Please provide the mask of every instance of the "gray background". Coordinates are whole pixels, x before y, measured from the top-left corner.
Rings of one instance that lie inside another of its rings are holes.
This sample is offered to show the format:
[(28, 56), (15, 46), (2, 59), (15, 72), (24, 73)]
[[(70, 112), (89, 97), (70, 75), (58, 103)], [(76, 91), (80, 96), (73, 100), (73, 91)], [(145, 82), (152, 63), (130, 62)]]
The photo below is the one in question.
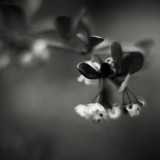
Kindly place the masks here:
[[(160, 67), (159, 63), (160, 39), (160, 5), (159, 1), (140, 1), (136, 0), (122, 1), (100, 1), (56, 0), (45, 0), (36, 15), (32, 24), (38, 29), (43, 28), (42, 24), (46, 26), (50, 26), (49, 20), (58, 15), (63, 14), (72, 16), (84, 5), (89, 5), (88, 16), (94, 29), (95, 34), (106, 37), (122, 41), (134, 41), (145, 38), (153, 38), (155, 42), (153, 49), (153, 53), (150, 57), (150, 65), (146, 70), (139, 73), (136, 80), (131, 81), (129, 86), (137, 95), (141, 95), (147, 100), (147, 106), (142, 110), (142, 114), (138, 117), (132, 118), (124, 116), (117, 120), (110, 120), (102, 125), (95, 125), (79, 117), (74, 111), (74, 106), (80, 103), (88, 103), (97, 92), (97, 87), (87, 87), (81, 84), (77, 83), (76, 78), (79, 74), (76, 69), (76, 64), (84, 58), (80, 56), (59, 50), (52, 51), (52, 63), (41, 67), (29, 70), (16, 69), (16, 71), (9, 71), (2, 74), (0, 78), (0, 154), (1, 160), (54, 160), (74, 160), (98, 160), (115, 160), (120, 159), (127, 160), (160, 159), (159, 147), (160, 143), (160, 115), (159, 99), (160, 91), (159, 86), (160, 78), (159, 71)], [(25, 8), (29, 2), (21, 0), (15, 2), (20, 4)], [(30, 11), (28, 6), (27, 11)]]

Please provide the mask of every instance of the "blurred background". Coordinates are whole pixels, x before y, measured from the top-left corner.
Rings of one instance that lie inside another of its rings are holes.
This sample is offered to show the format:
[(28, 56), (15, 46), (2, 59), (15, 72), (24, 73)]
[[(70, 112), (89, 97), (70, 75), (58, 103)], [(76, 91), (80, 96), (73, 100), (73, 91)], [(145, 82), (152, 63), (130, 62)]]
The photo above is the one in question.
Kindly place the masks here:
[(160, 86), (159, 88), (160, 76), (159, 72), (160, 66), (160, 53), (160, 2), (157, 0), (118, 0), (55, 0), (3, 0), (1, 2), (14, 3), (22, 7), (24, 10), (28, 21), (31, 21), (30, 28), (35, 31), (39, 31), (46, 29), (54, 28), (53, 19), (58, 15), (65, 15), (73, 17), (83, 7), (87, 7), (87, 16), (95, 34), (103, 37), (126, 42), (134, 42), (141, 39), (152, 38), (155, 42), (152, 53), (149, 57), (149, 66), (138, 74), (136, 80), (131, 81), (129, 85), (133, 92), (145, 98), (147, 105), (142, 111), (140, 116), (133, 118), (124, 115), (117, 120), (109, 120), (105, 123), (101, 125), (96, 125), (81, 118), (74, 112), (74, 108), (77, 104), (90, 102), (97, 92), (98, 87), (86, 87), (85, 85), (77, 83), (76, 79), (79, 74), (75, 67), (84, 57), (70, 52), (59, 49), (53, 49), (51, 55), (52, 58), (40, 64), (31, 67), (15, 66), (0, 71), (0, 159), (5, 160), (63, 160), (67, 159), (86, 160), (115, 160), (119, 159), (128, 160), (159, 159), (160, 155), (159, 149), (160, 143), (160, 109), (159, 104)]

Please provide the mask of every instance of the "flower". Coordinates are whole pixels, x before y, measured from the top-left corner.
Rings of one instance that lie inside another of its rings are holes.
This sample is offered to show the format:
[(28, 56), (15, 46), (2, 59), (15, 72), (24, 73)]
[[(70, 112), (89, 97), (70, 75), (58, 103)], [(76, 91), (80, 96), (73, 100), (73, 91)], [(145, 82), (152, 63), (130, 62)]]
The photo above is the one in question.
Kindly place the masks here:
[(108, 114), (111, 119), (116, 119), (120, 117), (122, 112), (121, 111), (120, 105), (116, 104), (113, 104), (112, 108), (110, 109), (108, 109)]
[(91, 116), (85, 111), (87, 107), (87, 106), (88, 105), (80, 104), (76, 106), (75, 109), (76, 113), (82, 117), (87, 119)]
[(141, 108), (138, 104), (128, 104), (126, 107), (126, 109), (131, 117), (139, 115)]
[(75, 110), (77, 113), (78, 114), (82, 117), (86, 119), (91, 119), (95, 122), (101, 123), (105, 121), (106, 120), (108, 115), (105, 109), (101, 104), (97, 103), (91, 103), (87, 105), (81, 104), (75, 107)]
[(138, 97), (137, 99), (137, 103), (142, 107), (144, 107), (146, 105), (146, 101), (141, 97)]
[(85, 63), (86, 63), (96, 70), (97, 71), (101, 70), (100, 69), (100, 64), (98, 62), (92, 61), (85, 61)]
[(78, 82), (83, 83), (84, 81), (84, 84), (88, 86), (95, 85), (97, 82), (97, 80), (92, 80), (87, 78), (82, 75), (80, 75), (77, 79)]
[[(94, 85), (96, 84), (97, 80), (95, 79), (91, 79), (87, 78), (81, 74), (77, 79), (77, 81), (81, 83), (84, 82), (87, 86)], [(83, 62), (88, 65), (94, 69), (95, 71), (99, 71), (100, 69), (100, 64), (98, 62), (88, 61)]]

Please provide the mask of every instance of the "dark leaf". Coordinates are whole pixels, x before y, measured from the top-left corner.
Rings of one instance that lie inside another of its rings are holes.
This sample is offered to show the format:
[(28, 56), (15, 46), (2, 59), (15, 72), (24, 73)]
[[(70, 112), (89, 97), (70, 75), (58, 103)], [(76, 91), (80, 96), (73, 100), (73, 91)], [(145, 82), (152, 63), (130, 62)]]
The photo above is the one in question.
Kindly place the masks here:
[(77, 68), (82, 75), (89, 79), (97, 79), (101, 77), (101, 74), (93, 68), (88, 64), (84, 62), (82, 62), (78, 64), (77, 67)]
[(102, 63), (101, 66), (100, 70), (102, 74), (103, 77), (106, 77), (110, 75), (111, 73), (111, 68), (109, 64), (107, 63)]
[(70, 36), (72, 29), (72, 20), (68, 17), (64, 16), (60, 16), (58, 17), (57, 17), (55, 21), (56, 25), (56, 27), (59, 33), (62, 38), (66, 39), (70, 38), (71, 34)]
[(123, 51), (122, 53), (122, 49), (119, 43), (117, 42), (113, 42), (111, 45), (111, 54), (114, 60), (116, 60), (119, 65), (120, 62), (122, 57)]
[(88, 51), (90, 51), (96, 46), (105, 40), (101, 37), (97, 36), (90, 36), (88, 39)]
[(139, 41), (135, 43), (135, 45), (145, 50), (147, 49), (147, 50), (151, 48), (153, 46), (154, 42), (152, 39), (145, 39), (140, 41)]
[(142, 68), (144, 62), (144, 58), (143, 55), (139, 52), (131, 52), (127, 53), (123, 56), (121, 64), (121, 68), (120, 73), (122, 75), (127, 75), (128, 73), (132, 74), (138, 71)]
[(0, 4), (0, 16), (2, 17), (0, 17), (2, 21), (1, 23), (3, 23), (5, 28), (4, 29), (8, 30), (6, 31), (14, 30), (18, 30), (18, 31), (24, 28), (25, 26), (26, 28), (26, 18), (23, 10), (19, 7), (14, 5), (6, 4)]

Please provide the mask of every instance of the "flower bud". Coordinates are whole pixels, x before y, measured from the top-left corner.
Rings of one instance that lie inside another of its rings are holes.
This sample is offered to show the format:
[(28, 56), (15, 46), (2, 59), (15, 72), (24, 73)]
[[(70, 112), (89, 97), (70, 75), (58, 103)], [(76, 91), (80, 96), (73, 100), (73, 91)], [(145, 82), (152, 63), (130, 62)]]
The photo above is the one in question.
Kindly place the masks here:
[(139, 106), (144, 107), (146, 104), (146, 102), (143, 98), (139, 97), (138, 97), (137, 101), (138, 105), (141, 105)]
[(126, 109), (131, 117), (139, 115), (141, 109), (139, 105), (137, 104), (130, 104), (126, 106)]
[(111, 119), (116, 119), (120, 117), (122, 112), (121, 111), (121, 107), (120, 109), (121, 106), (117, 104), (113, 104), (112, 108), (108, 110), (108, 114)]

